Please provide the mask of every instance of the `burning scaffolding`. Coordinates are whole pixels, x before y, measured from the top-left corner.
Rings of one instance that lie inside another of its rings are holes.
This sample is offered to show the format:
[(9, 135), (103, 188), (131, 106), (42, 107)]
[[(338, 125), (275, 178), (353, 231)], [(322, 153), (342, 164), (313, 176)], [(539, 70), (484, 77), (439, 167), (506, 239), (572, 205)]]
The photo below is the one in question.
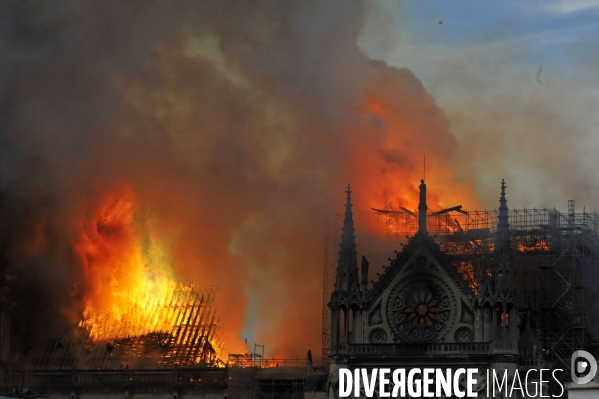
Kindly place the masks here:
[[(255, 345), (254, 352), (241, 354), (230, 354), (228, 361), (229, 382), (228, 387), (228, 394), (230, 399), (270, 399), (274, 398), (287, 399), (299, 399), (303, 398), (304, 385), (309, 375), (313, 372), (311, 354), (306, 358), (265, 358), (264, 353), (264, 346)], [(261, 354), (256, 350), (258, 347), (262, 349)], [(321, 374), (321, 379), (324, 380), (324, 374)]]
[[(599, 341), (599, 220), (598, 213), (576, 212), (574, 201), (569, 201), (567, 214), (554, 209), (514, 209), (509, 212), (509, 220), (514, 267), (517, 273), (518, 294), (523, 305), (523, 316), (529, 317), (543, 346), (544, 355), (568, 371), (571, 353), (578, 349), (589, 348)], [(429, 233), (437, 236), (437, 241), (460, 273), (476, 293), (479, 277), (490, 274), (498, 213), (497, 209), (467, 212), (457, 208), (449, 211), (429, 213), (427, 219)], [(358, 250), (367, 255), (372, 265), (387, 264), (386, 258), (404, 242), (407, 235), (413, 235), (417, 230), (417, 214), (408, 210), (394, 211), (374, 210), (370, 212), (354, 212), (359, 242)], [(323, 359), (328, 355), (330, 348), (330, 321), (326, 305), (330, 298), (336, 263), (342, 216), (337, 214), (328, 214), (326, 220), (324, 270), (322, 349)]]
[(84, 320), (76, 330), (65, 330), (61, 336), (38, 344), (27, 358), (27, 369), (121, 369), (127, 367), (146, 368), (184, 366), (202, 366), (215, 367), (224, 366), (224, 362), (218, 358), (223, 345), (223, 336), (217, 313), (216, 298), (216, 290), (212, 288), (201, 289), (193, 286), (178, 286), (163, 301), (152, 304), (152, 312), (143, 313), (147, 319), (139, 320), (150, 327), (149, 332), (142, 334), (129, 334), (123, 333), (110, 339), (94, 340), (91, 334), (91, 326)]

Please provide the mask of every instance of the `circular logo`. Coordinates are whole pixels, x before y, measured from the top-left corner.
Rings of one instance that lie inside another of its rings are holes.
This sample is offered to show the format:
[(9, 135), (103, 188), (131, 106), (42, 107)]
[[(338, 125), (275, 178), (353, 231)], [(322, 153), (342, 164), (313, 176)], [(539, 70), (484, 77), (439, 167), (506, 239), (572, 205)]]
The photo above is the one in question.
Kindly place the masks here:
[(455, 311), (455, 298), (447, 284), (430, 275), (416, 275), (397, 284), (393, 289), (390, 295), (387, 308), (390, 324), (394, 332), (398, 337), (407, 342), (432, 342), (445, 336), (453, 324)]

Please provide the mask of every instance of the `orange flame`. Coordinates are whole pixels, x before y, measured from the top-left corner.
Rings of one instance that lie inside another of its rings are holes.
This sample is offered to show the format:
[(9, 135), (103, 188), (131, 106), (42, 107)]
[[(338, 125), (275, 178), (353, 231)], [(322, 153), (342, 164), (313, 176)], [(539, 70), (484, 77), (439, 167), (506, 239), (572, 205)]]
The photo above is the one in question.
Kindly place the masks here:
[[(83, 259), (87, 289), (83, 319), (79, 325), (85, 327), (94, 341), (136, 337), (156, 332), (170, 333), (190, 324), (190, 320), (210, 320), (214, 322), (215, 314), (211, 308), (204, 312), (201, 307), (206, 307), (206, 300), (199, 297), (204, 294), (191, 287), (182, 286), (178, 283), (171, 265), (169, 254), (160, 239), (152, 235), (149, 227), (143, 217), (134, 216), (134, 197), (130, 187), (124, 187), (116, 194), (108, 196), (88, 220), (81, 223), (82, 239), (76, 246)], [(176, 337), (176, 342), (193, 337), (198, 340), (199, 331), (210, 340), (213, 349), (218, 352), (222, 347), (222, 343), (215, 333), (195, 325), (196, 333), (187, 333), (185, 337)]]
[[(465, 209), (481, 207), (470, 181), (456, 178), (449, 161), (458, 146), (455, 139), (448, 131), (449, 122), (436, 106), (432, 97), (424, 99), (425, 105), (419, 104), (398, 102), (397, 94), (402, 90), (401, 83), (395, 82), (398, 87), (383, 89), (378, 85), (365, 93), (362, 104), (355, 112), (367, 122), (348, 132), (349, 151), (356, 167), (351, 167), (351, 179), (355, 184), (356, 196), (355, 201), (356, 209), (368, 209), (372, 207), (399, 210), (402, 206), (416, 212), (418, 207), (418, 187), (422, 178), (426, 178), (428, 188), (427, 197), (429, 212), (463, 204)], [(458, 229), (457, 226), (448, 226), (449, 229)], [(426, 153), (426, 167), (424, 160)]]
[(549, 251), (549, 247), (546, 241), (537, 241), (539, 242), (529, 243), (531, 244), (525, 243), (518, 243), (518, 251), (521, 252), (543, 251)]
[(146, 334), (152, 331), (154, 325), (145, 323), (147, 314), (153, 314), (158, 306), (165, 303), (177, 285), (170, 265), (168, 256), (160, 242), (153, 238), (138, 239), (134, 231), (132, 214), (133, 196), (129, 188), (125, 187), (119, 195), (110, 196), (88, 221), (82, 226), (84, 230), (81, 243), (76, 246), (84, 258), (86, 279), (89, 284), (84, 313), (85, 323), (94, 339), (107, 339)]

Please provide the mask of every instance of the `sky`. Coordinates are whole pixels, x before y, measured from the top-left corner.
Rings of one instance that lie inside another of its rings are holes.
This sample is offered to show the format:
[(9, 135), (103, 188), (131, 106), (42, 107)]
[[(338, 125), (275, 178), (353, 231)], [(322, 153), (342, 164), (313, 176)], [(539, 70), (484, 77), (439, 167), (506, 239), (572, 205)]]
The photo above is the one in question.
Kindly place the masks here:
[[(24, 353), (43, 336), (77, 326), (86, 314), (112, 312), (132, 292), (149, 295), (162, 275), (178, 283), (217, 287), (227, 351), (245, 351), (245, 340), (266, 345), (267, 354), (296, 357), (320, 349), (325, 215), (343, 211), (347, 183), (352, 183), (354, 209), (416, 207), (424, 154), (430, 211), (461, 204), (467, 209), (497, 208), (501, 178), (507, 182), (508, 207), (567, 207), (567, 200), (575, 199), (577, 210), (599, 210), (599, 180), (597, 173), (599, 1), (285, 1), (198, 1), (113, 3), (109, 1), (0, 1), (0, 268), (14, 276), (10, 304), (15, 351)], [(357, 230), (358, 251), (369, 251)], [(26, 315), (40, 314), (33, 322)]]
[[(597, 186), (596, 163), (593, 159), (599, 147), (596, 110), (599, 103), (599, 83), (597, 79), (599, 56), (599, 1), (469, 1), (451, 2), (429, 1), (379, 1), (371, 3), (369, 18), (360, 36), (360, 46), (370, 57), (384, 60), (391, 65), (406, 67), (413, 71), (446, 111), (452, 123), (452, 130), (464, 151), (461, 155), (466, 161), (465, 174), (480, 171), (476, 184), (477, 192), (485, 207), (493, 206), (496, 194), (492, 188), (502, 177), (508, 182), (512, 207), (554, 207), (564, 210), (568, 199), (576, 199), (578, 204), (596, 210)], [(557, 182), (562, 174), (571, 174), (568, 180), (576, 185)], [(479, 156), (490, 151), (501, 152), (501, 155)]]

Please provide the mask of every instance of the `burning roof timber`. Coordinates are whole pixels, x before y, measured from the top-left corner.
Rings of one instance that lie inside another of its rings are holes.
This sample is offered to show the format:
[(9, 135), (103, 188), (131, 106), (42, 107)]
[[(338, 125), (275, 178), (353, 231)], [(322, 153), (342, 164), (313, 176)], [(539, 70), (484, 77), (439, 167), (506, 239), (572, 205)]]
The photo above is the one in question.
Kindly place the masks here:
[[(212, 288), (202, 289), (197, 287), (180, 285), (175, 288), (167, 298), (157, 299), (153, 304), (140, 304), (149, 311), (138, 312), (136, 322), (150, 327), (150, 332), (138, 334), (126, 322), (117, 327), (115, 335), (109, 339), (93, 339), (95, 321), (83, 320), (75, 330), (69, 329), (64, 331), (61, 336), (37, 343), (26, 357), (24, 367), (28, 369), (121, 369), (126, 367), (147, 368), (200, 365), (218, 367), (224, 364), (218, 357), (223, 345), (222, 331), (217, 314), (216, 297), (216, 290)], [(125, 320), (131, 320), (132, 315), (126, 315)]]

